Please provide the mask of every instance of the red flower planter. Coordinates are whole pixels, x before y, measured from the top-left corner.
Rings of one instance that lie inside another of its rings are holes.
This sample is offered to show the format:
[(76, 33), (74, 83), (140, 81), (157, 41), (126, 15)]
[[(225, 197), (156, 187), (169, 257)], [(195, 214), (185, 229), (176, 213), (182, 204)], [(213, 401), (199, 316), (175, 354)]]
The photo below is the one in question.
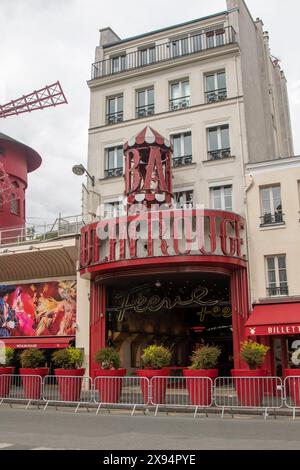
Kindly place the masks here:
[(292, 398), (295, 407), (300, 407), (300, 369), (284, 369), (284, 378), (288, 377), (292, 377), (287, 381), (286, 382), (286, 394)]
[(0, 367), (0, 399), (5, 398), (9, 396), (12, 379), (13, 378), (8, 375), (12, 375), (14, 372), (14, 367)]
[(79, 402), (80, 400), (82, 385), (83, 378), (85, 371), (84, 367), (81, 369), (76, 369), (72, 370), (68, 369), (55, 369), (54, 373), (57, 378), (61, 401), (70, 402)]
[[(142, 378), (146, 378), (150, 380), (154, 377), (158, 377), (152, 381), (152, 392), (151, 403), (155, 405), (158, 404), (164, 404), (165, 400), (167, 385), (167, 381), (166, 377), (170, 376), (170, 371), (167, 369), (158, 370), (150, 369), (141, 369), (137, 371), (137, 375)], [(145, 404), (148, 404), (150, 400), (149, 387), (148, 382), (144, 380), (141, 380), (141, 388), (144, 401)]]
[(198, 370), (184, 369), (183, 372), (184, 377), (187, 377), (186, 382), (186, 386), (188, 390), (190, 399), (190, 404), (198, 406), (210, 406), (212, 403), (212, 382), (218, 375), (218, 369)]
[(126, 369), (121, 368), (117, 370), (113, 370), (97, 369), (94, 371), (95, 375), (95, 386), (99, 393), (99, 403), (105, 403), (112, 404), (119, 403), (120, 398), (122, 389), (122, 381), (121, 377), (124, 377), (126, 373)]
[(24, 397), (28, 399), (33, 399), (37, 400), (41, 399), (42, 393), (42, 382), (41, 378), (43, 379), (49, 372), (48, 368), (42, 367), (44, 368), (20, 368), (20, 372), (24, 393)]
[(263, 399), (266, 389), (266, 383), (263, 378), (261, 380), (260, 377), (266, 377), (267, 371), (262, 369), (250, 370), (241, 370), (235, 369), (231, 371), (232, 377), (236, 377), (234, 382), (239, 402), (240, 405), (248, 407), (261, 407)]

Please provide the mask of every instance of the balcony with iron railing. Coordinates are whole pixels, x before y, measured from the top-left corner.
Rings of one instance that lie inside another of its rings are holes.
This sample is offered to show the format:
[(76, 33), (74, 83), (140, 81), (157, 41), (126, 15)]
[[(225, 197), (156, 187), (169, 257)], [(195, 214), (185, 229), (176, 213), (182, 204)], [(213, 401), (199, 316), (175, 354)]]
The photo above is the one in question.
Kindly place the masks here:
[(221, 89), (210, 91), (205, 92), (206, 102), (207, 103), (212, 104), (210, 103), (215, 103), (227, 99), (227, 90), (228, 89), (225, 88)]
[[(207, 51), (225, 46), (231, 44), (236, 43), (236, 33), (232, 26), (214, 30), (193, 35), (177, 40), (169, 41), (155, 46), (155, 49), (147, 61), (139, 50), (133, 52), (127, 53), (123, 50), (118, 56), (123, 59), (118, 61), (116, 57), (109, 58), (96, 62), (92, 64), (91, 78), (92, 80), (112, 75), (118, 74), (145, 67), (152, 66), (157, 63), (171, 61), (183, 57), (201, 53)], [(182, 44), (181, 47), (177, 47), (180, 40)]]
[(267, 289), (267, 295), (268, 297), (283, 296), (288, 296), (289, 294), (288, 284), (283, 284), (279, 287), (275, 286), (269, 286)]
[(154, 104), (151, 104), (151, 105), (136, 107), (136, 117), (138, 118), (142, 118), (154, 115), (155, 111), (155, 107)]
[(227, 149), (221, 149), (208, 151), (208, 160), (212, 161), (217, 160), (223, 160), (231, 157), (231, 149), (229, 148), (225, 148)]
[(106, 116), (106, 124), (115, 124), (123, 121), (123, 111), (120, 112), (108, 114)]
[(285, 225), (284, 216), (284, 215), (281, 211), (277, 211), (274, 213), (266, 213), (262, 216), (260, 218), (260, 227), (272, 226), (277, 225)]
[(105, 172), (105, 178), (121, 177), (123, 174), (123, 168), (121, 167), (115, 167), (117, 168), (106, 169)]
[(170, 111), (175, 111), (187, 108), (190, 106), (190, 96), (186, 96), (184, 97), (177, 98), (173, 99), (170, 99), (169, 103), (169, 107)]
[(192, 160), (192, 155), (187, 155), (185, 156), (177, 157), (173, 157), (172, 161), (173, 163), (173, 168), (178, 168), (176, 167), (190, 165), (193, 163)]
[(82, 220), (82, 216), (75, 216), (59, 217), (52, 223), (46, 222), (43, 224), (31, 224), (27, 223), (23, 226), (8, 227), (0, 229), (0, 245), (11, 244), (20, 244), (33, 242), (34, 243), (55, 239), (66, 236), (78, 235), (84, 224)]

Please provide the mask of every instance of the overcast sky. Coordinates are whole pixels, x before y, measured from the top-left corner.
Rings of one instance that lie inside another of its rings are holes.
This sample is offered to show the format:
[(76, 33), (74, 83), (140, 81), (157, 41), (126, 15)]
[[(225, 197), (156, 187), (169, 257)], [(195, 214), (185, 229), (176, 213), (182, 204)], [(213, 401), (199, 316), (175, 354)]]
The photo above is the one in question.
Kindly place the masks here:
[[(40, 153), (43, 159), (42, 167), (30, 176), (27, 198), (27, 215), (30, 222), (40, 219), (55, 219), (58, 214), (73, 215), (81, 213), (81, 178), (74, 176), (71, 171), (73, 164), (87, 161), (87, 142), (89, 107), (89, 92), (86, 82), (90, 77), (91, 64), (94, 60), (94, 50), (99, 41), (99, 29), (109, 25), (122, 39), (128, 37), (226, 10), (226, 0), (151, 0), (37, 0), (0, 0), (0, 104), (59, 80), (70, 104), (0, 120), (0, 131), (31, 146)], [(288, 81), (291, 111), (296, 154), (300, 154), (300, 136), (297, 131), (300, 123), (300, 61), (298, 31), (299, 27), (300, 1), (296, 0), (248, 0), (247, 4), (254, 18), (261, 17), (270, 35), (272, 54), (280, 59)]]

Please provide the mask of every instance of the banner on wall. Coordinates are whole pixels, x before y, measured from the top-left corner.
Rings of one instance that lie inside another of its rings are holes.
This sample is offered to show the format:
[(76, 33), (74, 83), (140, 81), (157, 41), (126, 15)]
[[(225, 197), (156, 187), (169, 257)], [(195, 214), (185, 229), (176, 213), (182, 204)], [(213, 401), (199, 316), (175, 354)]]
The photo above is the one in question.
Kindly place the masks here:
[(0, 338), (19, 337), (66, 336), (75, 335), (76, 327), (76, 281), (54, 281), (43, 283), (36, 283), (17, 285), (0, 285)]

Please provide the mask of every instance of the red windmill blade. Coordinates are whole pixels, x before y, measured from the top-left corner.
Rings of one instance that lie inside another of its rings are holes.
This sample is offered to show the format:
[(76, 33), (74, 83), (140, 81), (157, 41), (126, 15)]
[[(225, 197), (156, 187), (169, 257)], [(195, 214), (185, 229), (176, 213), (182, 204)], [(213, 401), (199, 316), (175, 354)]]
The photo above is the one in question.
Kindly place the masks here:
[(5, 118), (9, 116), (16, 115), (23, 113), (44, 109), (50, 107), (57, 106), (63, 104), (67, 104), (67, 101), (59, 81), (55, 83), (47, 86), (39, 90), (36, 90), (28, 95), (24, 95), (20, 98), (15, 100), (11, 100), (8, 104), (0, 105), (0, 118)]

